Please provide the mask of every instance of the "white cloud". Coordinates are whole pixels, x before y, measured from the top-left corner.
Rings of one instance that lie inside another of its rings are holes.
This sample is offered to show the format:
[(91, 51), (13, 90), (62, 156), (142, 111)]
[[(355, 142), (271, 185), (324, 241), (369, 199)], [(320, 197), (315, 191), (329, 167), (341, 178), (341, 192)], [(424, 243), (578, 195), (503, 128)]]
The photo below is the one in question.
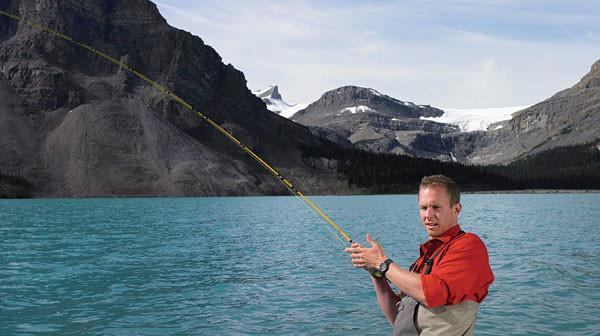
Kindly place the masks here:
[(198, 35), (219, 52), (225, 61), (233, 64), (245, 73), (250, 89), (259, 89), (271, 84), (278, 84), (286, 100), (291, 103), (315, 101), (325, 91), (348, 84), (368, 86), (400, 99), (437, 106), (482, 107), (525, 105), (535, 103), (575, 83), (600, 55), (598, 36), (589, 32), (600, 30), (598, 15), (594, 16), (589, 10), (578, 12), (574, 9), (539, 10), (540, 2), (526, 1), (527, 6), (504, 1), (488, 2), (484, 5), (477, 2), (463, 1), (451, 7), (440, 1), (429, 2), (395, 3), (374, 1), (369, 3), (300, 1), (277, 2), (264, 0), (251, 2), (225, 1), (185, 1), (161, 0), (158, 7), (170, 24)]

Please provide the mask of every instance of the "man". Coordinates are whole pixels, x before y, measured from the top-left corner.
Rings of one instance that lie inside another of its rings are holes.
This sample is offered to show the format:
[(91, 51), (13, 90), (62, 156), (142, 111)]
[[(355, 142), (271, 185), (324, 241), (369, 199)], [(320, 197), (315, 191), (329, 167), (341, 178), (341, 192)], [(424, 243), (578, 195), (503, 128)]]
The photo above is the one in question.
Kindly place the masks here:
[[(463, 232), (458, 224), (458, 217), (461, 211), (460, 192), (457, 184), (451, 179), (442, 175), (434, 175), (422, 178), (419, 191), (420, 218), (430, 239), (420, 246), (420, 256), (408, 270), (402, 268), (386, 256), (384, 250), (368, 233), (366, 238), (371, 247), (363, 247), (356, 243), (344, 251), (351, 254), (353, 267), (366, 269), (370, 273), (381, 310), (393, 327), (392, 335), (473, 335), (476, 316), (479, 305), (488, 293), (488, 289), (494, 279), (489, 263), (487, 250), (484, 244), (476, 234)], [(389, 283), (393, 284), (401, 291), (397, 294), (393, 291)]]

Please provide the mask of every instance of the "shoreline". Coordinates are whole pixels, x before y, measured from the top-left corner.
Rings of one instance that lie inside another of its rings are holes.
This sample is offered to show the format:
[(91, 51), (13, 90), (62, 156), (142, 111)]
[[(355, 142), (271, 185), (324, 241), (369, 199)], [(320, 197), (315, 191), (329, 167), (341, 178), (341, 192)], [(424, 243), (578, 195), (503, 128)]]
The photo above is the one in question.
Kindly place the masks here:
[[(291, 195), (105, 195), (101, 196), (44, 196), (22, 197), (0, 197), (0, 200), (31, 199), (96, 199), (131, 198), (187, 198), (232, 197), (287, 197)], [(461, 191), (462, 195), (493, 194), (596, 194), (600, 193), (600, 189), (518, 189), (516, 190), (495, 190), (473, 191)], [(417, 191), (413, 193), (379, 194), (307, 194), (308, 197), (321, 196), (375, 196), (398, 195), (416, 195)]]

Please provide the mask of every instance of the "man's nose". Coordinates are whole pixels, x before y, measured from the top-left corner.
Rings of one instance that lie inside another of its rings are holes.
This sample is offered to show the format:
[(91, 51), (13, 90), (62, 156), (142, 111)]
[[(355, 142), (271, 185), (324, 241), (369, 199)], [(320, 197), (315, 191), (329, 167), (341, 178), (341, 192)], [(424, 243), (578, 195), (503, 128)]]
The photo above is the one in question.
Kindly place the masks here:
[(429, 218), (433, 216), (433, 209), (430, 207), (428, 207), (426, 211), (426, 217)]

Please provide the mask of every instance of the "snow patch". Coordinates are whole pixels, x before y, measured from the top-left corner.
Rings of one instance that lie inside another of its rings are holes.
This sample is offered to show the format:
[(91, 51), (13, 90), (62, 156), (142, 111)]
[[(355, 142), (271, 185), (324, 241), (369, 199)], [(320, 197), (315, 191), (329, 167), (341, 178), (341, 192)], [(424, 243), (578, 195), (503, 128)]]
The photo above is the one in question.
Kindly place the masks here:
[(338, 115), (342, 114), (346, 112), (349, 112), (353, 114), (357, 113), (368, 112), (377, 112), (367, 106), (362, 105), (358, 105), (358, 106), (351, 107), (347, 107), (339, 111), (341, 112)]
[(296, 113), (301, 110), (306, 109), (304, 108), (308, 107), (309, 103), (300, 103), (293, 105), (288, 108), (281, 111), (280, 115), (284, 117), (289, 119), (290, 118)]
[[(532, 105), (528, 105), (524, 106), (520, 106), (495, 108), (458, 109), (450, 108), (444, 109), (444, 114), (439, 117), (420, 117), (420, 119), (455, 125), (459, 127), (461, 131), (466, 132), (481, 130), (486, 131), (490, 125), (504, 120), (508, 120), (512, 118), (512, 114), (523, 109), (527, 108)], [(499, 129), (498, 126), (494, 129)]]

